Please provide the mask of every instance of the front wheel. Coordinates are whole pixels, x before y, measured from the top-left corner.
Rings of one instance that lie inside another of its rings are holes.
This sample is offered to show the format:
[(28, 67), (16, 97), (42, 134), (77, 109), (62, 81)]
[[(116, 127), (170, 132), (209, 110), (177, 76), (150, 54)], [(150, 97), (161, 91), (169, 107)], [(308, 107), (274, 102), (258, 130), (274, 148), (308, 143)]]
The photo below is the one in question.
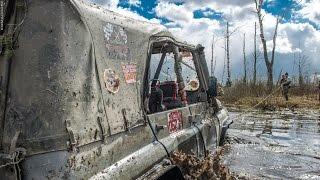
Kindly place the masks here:
[(221, 133), (220, 137), (219, 146), (223, 146), (225, 142), (225, 139), (227, 128), (223, 127)]

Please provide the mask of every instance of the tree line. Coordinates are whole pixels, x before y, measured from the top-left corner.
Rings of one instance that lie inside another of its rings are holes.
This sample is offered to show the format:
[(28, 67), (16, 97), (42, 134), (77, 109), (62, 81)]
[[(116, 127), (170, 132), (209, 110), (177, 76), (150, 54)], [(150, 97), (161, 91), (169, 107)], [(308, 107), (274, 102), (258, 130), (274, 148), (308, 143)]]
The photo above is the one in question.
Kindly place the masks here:
[[(261, 54), (266, 68), (267, 86), (267, 92), (271, 93), (275, 84), (279, 82), (274, 83), (275, 76), (274, 72), (275, 56), (277, 45), (278, 29), (281, 17), (280, 16), (276, 17), (275, 26), (272, 37), (272, 48), (270, 52), (267, 47), (267, 41), (265, 36), (264, 21), (264, 16), (262, 13), (262, 6), (265, 0), (253, 0), (255, 5), (254, 13), (256, 14), (257, 20), (254, 24), (254, 29), (253, 42), (254, 46), (253, 53), (253, 58), (252, 83), (254, 86), (257, 82), (257, 63), (259, 58)], [(226, 88), (232, 86), (231, 70), (230, 63), (230, 37), (237, 29), (230, 31), (229, 22), (226, 22), (226, 29), (224, 37), (224, 44), (223, 48), (225, 52), (225, 58), (223, 71), (222, 73), (223, 79), (226, 73), (227, 79), (225, 84)], [(309, 59), (309, 57), (300, 52), (298, 54), (294, 53), (293, 62), (293, 66), (297, 66), (298, 76), (298, 82), (301, 87), (305, 83), (304, 76)], [(242, 49), (243, 53), (243, 77), (242, 82), (246, 84), (248, 81), (248, 63), (246, 51), (246, 35), (244, 32), (243, 37), (243, 45)], [(214, 73), (216, 65), (216, 58), (214, 62), (213, 52), (214, 44), (214, 38), (212, 45), (211, 68), (211, 73)], [(262, 48), (262, 53), (258, 49), (258, 32)], [(281, 77), (282, 69), (278, 78), (279, 79)]]

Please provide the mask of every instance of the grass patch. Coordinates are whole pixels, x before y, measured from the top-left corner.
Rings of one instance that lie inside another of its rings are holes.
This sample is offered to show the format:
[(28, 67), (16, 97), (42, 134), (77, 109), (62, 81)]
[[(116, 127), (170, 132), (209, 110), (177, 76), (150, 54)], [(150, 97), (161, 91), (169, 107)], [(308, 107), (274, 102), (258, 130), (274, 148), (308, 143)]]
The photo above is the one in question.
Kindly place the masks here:
[(217, 97), (227, 106), (242, 108), (250, 108), (255, 106), (255, 108), (266, 110), (274, 110), (284, 108), (301, 108), (320, 109), (320, 102), (318, 98), (318, 92), (315, 85), (305, 85), (303, 88), (296, 86), (291, 87), (289, 91), (289, 101), (285, 101), (283, 97), (281, 92), (281, 88), (275, 87), (274, 90), (273, 95), (269, 96), (267, 92), (267, 88), (264, 83), (259, 83), (255, 85), (238, 82), (233, 86), (228, 88), (224, 88), (224, 93), (221, 97)]

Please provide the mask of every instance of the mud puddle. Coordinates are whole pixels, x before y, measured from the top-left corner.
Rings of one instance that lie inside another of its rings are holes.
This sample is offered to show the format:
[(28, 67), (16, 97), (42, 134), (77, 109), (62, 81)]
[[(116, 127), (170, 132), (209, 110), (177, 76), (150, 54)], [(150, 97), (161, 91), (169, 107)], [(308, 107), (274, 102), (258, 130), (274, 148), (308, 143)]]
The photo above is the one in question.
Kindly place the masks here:
[[(250, 112), (240, 118), (236, 119), (228, 131), (227, 136), (226, 143), (224, 147), (220, 162), (226, 167), (228, 167), (229, 171), (236, 174), (241, 177), (246, 177), (250, 179), (320, 179), (320, 121), (319, 112), (304, 112), (294, 113), (290, 111), (283, 111), (279, 112)], [(230, 112), (231, 118), (237, 116), (240, 112)]]

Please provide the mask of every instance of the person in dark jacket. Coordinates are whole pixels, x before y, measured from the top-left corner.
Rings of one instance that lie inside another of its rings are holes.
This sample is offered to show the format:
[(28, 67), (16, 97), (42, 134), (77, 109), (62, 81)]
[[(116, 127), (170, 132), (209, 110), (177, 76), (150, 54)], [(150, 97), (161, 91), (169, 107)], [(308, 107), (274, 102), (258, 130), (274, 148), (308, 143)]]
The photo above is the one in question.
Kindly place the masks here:
[(282, 75), (282, 80), (281, 78), (280, 83), (282, 87), (282, 93), (286, 101), (290, 100), (289, 99), (288, 95), (291, 82), (289, 78), (288, 73), (285, 73), (285, 75)]

